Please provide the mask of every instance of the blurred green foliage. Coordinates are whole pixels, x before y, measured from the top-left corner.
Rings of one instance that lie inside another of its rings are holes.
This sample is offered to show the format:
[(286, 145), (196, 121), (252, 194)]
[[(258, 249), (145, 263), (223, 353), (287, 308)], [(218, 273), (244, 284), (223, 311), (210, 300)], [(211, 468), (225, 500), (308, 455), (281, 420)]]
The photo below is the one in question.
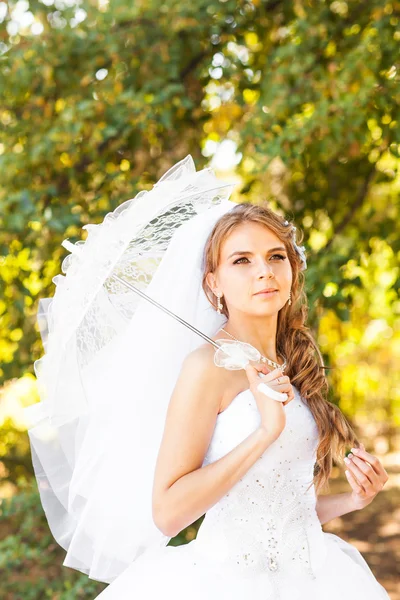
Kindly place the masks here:
[(37, 490), (29, 484), (21, 482), (21, 489), (19, 494), (2, 502), (0, 506), (0, 554), (1, 596), (4, 600), (40, 600), (44, 599), (61, 600), (89, 599), (100, 593), (107, 585), (89, 579), (86, 575), (61, 566), (65, 551), (57, 545), (50, 532), (39, 498)]
[[(57, 10), (50, 2), (26, 3), (43, 32), (33, 36), (29, 26), (12, 35), (3, 29), (0, 62), (0, 119), (3, 131), (0, 147), (0, 269), (1, 293), (0, 374), (5, 379), (21, 375), (43, 351), (34, 324), (38, 298), (54, 293), (53, 279), (65, 254), (60, 241), (80, 238), (82, 224), (100, 221), (106, 213), (151, 184), (173, 164), (191, 152), (199, 169), (206, 165), (208, 144), (228, 139), (236, 143), (242, 158), (237, 169), (244, 182), (238, 198), (256, 202), (269, 200), (304, 229), (311, 256), (308, 279), (311, 307), (332, 307), (341, 319), (349, 318), (353, 291), (361, 281), (345, 267), (350, 259), (358, 263), (362, 253), (371, 254), (371, 238), (385, 239), (397, 259), (400, 242), (395, 230), (398, 217), (399, 111), (400, 92), (398, 67), (399, 3), (348, 1), (323, 2), (199, 1), (191, 4), (148, 0), (132, 7), (123, 2), (90, 2)], [(324, 297), (322, 291), (331, 281), (337, 285), (336, 292)], [(14, 3), (10, 3), (3, 23), (10, 25)], [(395, 297), (400, 283), (398, 273), (392, 286)]]

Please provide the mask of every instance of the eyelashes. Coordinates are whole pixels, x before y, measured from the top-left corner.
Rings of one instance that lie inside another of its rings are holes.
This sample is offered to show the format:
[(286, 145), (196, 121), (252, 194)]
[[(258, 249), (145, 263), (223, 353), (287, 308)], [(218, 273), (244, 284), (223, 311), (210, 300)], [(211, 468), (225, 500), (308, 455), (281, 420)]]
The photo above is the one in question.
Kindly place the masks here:
[[(276, 254), (271, 257), (271, 258), (278, 257), (278, 260), (286, 260), (286, 256), (280, 254)], [(244, 260), (242, 259), (248, 260), (247, 257), (241, 257), (233, 262), (233, 264), (245, 264), (245, 263), (238, 262)]]

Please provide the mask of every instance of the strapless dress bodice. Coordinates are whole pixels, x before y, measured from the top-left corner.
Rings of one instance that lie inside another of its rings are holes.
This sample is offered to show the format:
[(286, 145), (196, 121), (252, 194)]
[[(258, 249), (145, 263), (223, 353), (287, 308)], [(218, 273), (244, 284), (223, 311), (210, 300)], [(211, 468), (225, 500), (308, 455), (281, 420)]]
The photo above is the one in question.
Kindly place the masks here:
[[(286, 424), (278, 439), (267, 448), (256, 462), (219, 502), (208, 511), (197, 534), (197, 545), (212, 553), (215, 559), (242, 571), (245, 576), (266, 574), (273, 578), (285, 577), (295, 572), (300, 576), (313, 578), (325, 558), (322, 528), (315, 509), (316, 499), (313, 476), (318, 440), (318, 430), (313, 415), (295, 387), (295, 398), (284, 407), (286, 414)], [(248, 388), (236, 396), (225, 410), (218, 415), (212, 438), (203, 462), (204, 466), (222, 458), (260, 426), (260, 416), (254, 396)]]

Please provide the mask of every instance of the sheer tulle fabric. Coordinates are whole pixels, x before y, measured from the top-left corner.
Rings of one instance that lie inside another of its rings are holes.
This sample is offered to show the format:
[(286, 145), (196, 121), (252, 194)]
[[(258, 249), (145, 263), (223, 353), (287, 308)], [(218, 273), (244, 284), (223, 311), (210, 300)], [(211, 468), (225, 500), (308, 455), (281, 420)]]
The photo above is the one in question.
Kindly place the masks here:
[[(46, 356), (36, 365), (43, 401), (27, 409), (32, 458), (42, 502), (50, 528), (56, 540), (67, 552), (64, 564), (88, 574), (90, 578), (110, 583), (149, 546), (164, 547), (170, 540), (154, 526), (151, 511), (151, 497), (154, 467), (162, 435), (167, 405), (185, 356), (205, 340), (145, 300), (135, 298), (133, 315), (128, 310), (132, 298), (125, 300), (126, 290), (119, 289), (111, 297), (98, 283), (99, 276), (89, 276), (90, 264), (96, 264), (100, 241), (99, 237), (85, 248), (89, 255), (76, 254), (74, 268), (72, 258), (65, 278), (57, 283), (60, 293), (50, 305), (47, 322), (50, 333), (46, 342)], [(206, 191), (196, 204), (199, 214), (192, 207), (190, 215), (172, 233), (157, 256), (147, 256), (149, 277), (146, 289), (147, 294), (206, 334), (210, 336), (227, 320), (213, 309), (201, 289), (202, 260), (205, 240), (218, 217), (236, 205), (223, 197), (233, 186), (217, 188), (221, 181), (209, 179), (209, 174), (196, 189), (199, 195), (203, 186)], [(90, 287), (98, 288), (92, 313), (81, 322), (84, 333), (75, 327), (92, 294)], [(168, 206), (176, 196), (175, 184), (171, 182), (169, 200), (163, 191), (163, 206)], [(126, 228), (110, 221), (110, 230), (98, 234), (106, 240), (115, 235), (114, 227)], [(127, 317), (114, 308), (118, 303), (127, 309)], [(68, 271), (77, 268), (79, 279), (68, 277)], [(79, 281), (86, 293), (79, 297)], [(82, 280), (81, 273), (87, 273), (88, 281)], [(103, 325), (100, 333), (96, 328), (99, 322)], [(124, 232), (125, 244), (130, 236)], [(141, 271), (148, 269), (141, 263)], [(194, 176), (188, 180), (194, 185)]]

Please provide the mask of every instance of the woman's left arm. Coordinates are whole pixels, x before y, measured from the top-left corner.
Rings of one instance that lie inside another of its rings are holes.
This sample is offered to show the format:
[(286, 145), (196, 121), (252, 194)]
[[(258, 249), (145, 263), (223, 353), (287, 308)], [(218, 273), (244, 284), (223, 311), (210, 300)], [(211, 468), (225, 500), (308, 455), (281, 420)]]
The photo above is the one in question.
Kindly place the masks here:
[(317, 495), (316, 510), (320, 521), (322, 525), (335, 518), (355, 510), (359, 510), (370, 504), (375, 497), (383, 488), (388, 479), (388, 475), (378, 458), (365, 451), (365, 447), (362, 443), (360, 448), (353, 448), (351, 452), (345, 460), (348, 470), (345, 471), (347, 479), (351, 485), (352, 491), (339, 494)]

